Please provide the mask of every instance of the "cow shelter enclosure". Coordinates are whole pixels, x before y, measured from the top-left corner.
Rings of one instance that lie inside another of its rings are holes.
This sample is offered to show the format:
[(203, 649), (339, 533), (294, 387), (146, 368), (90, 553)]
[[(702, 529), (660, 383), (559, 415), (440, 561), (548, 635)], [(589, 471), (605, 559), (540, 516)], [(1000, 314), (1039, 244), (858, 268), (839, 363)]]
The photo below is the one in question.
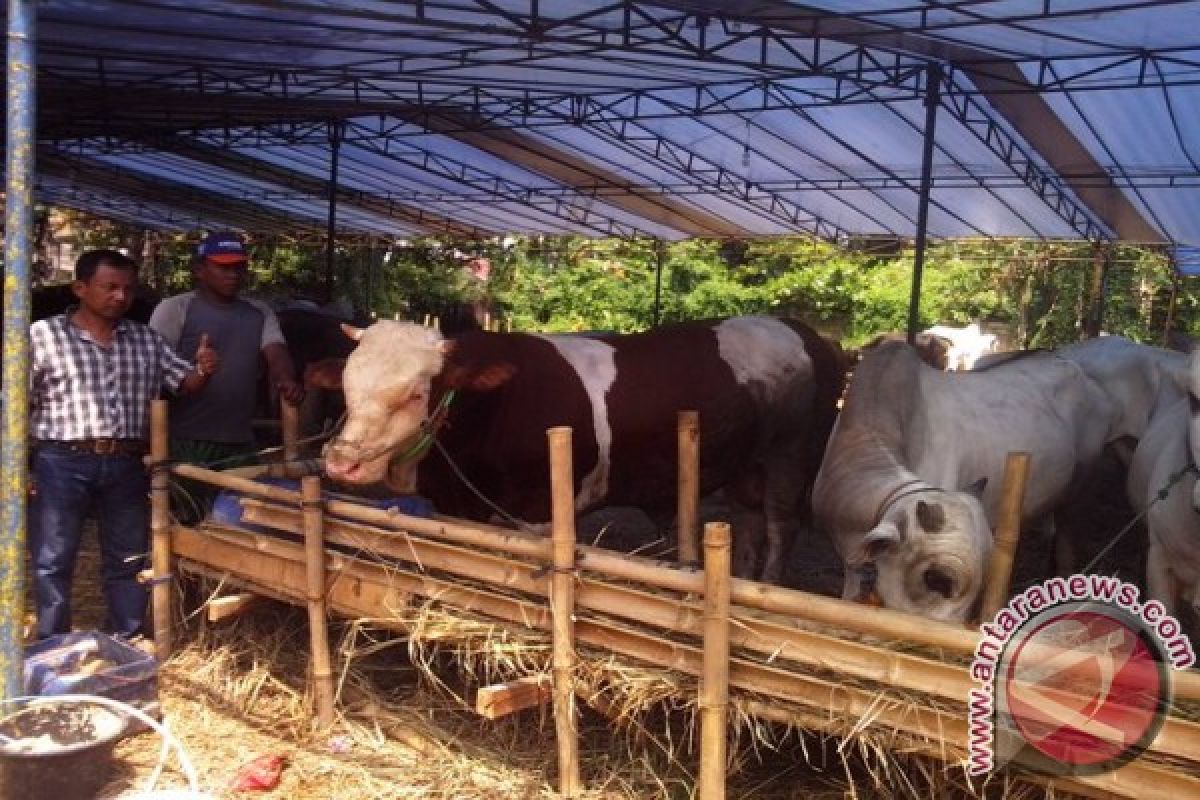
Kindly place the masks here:
[[(10, 0), (8, 66), (4, 408), (0, 652), (7, 695), (20, 694), (22, 544), (25, 532), (28, 328), (36, 204), (75, 209), (150, 231), (225, 229), (325, 243), (325, 289), (335, 290), (336, 243), (386, 243), (426, 236), (470, 242), (510, 234), (674, 240), (807, 236), (842, 246), (873, 239), (912, 241), (911, 297), (917, 298), (931, 238), (1077, 240), (1095, 247), (1093, 303), (1102, 296), (1116, 244), (1160, 249), (1181, 281), (1200, 267), (1200, 33), (1200, 3), (979, 0), (951, 3), (510, 0), (229, 2)], [(312, 631), (311, 692), (321, 727), (335, 719), (338, 659), (324, 630), (327, 614), (370, 619), (416, 637), (413, 610), (459, 618), (532, 644), (505, 668), (497, 658), (479, 707), (485, 716), (549, 702), (558, 731), (557, 787), (567, 795), (582, 791), (573, 706), (582, 703), (620, 723), (639, 702), (621, 689), (633, 676), (674, 675), (645, 694), (699, 709), (699, 791), (718, 797), (727, 760), (726, 724), (795, 726), (929, 759), (969, 791), (990, 791), (964, 775), (968, 662), (977, 633), (800, 592), (722, 578), (723, 527), (710, 527), (708, 573), (575, 544), (569, 514), (559, 514), (550, 540), (459, 521), (392, 514), (320, 495), (311, 482), (296, 492), (165, 460), (160, 419), (155, 445), (154, 604), (159, 656), (170, 655), (170, 575), (187, 570), (308, 608)], [(1200, 797), (1200, 687), (1190, 672), (1175, 675), (1175, 703), (1148, 753), (1120, 769), (1101, 775), (1028, 779), (1090, 796)], [(243, 519), (261, 530), (170, 522), (163, 493), (173, 474), (237, 491)]]

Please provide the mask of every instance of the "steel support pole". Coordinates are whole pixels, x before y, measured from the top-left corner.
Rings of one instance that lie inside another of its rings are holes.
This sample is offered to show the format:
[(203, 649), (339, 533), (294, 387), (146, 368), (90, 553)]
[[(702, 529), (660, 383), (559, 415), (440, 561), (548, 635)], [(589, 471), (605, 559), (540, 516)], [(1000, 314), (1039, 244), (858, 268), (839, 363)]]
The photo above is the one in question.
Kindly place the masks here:
[(330, 152), (330, 174), (328, 192), (328, 214), (326, 238), (325, 288), (327, 301), (332, 302), (335, 296), (335, 278), (336, 220), (340, 147), (343, 136), (343, 123), (339, 121), (332, 121), (329, 130)]
[(907, 341), (914, 345), (919, 321), (920, 296), (927, 239), (928, 216), (937, 109), (939, 105), (943, 72), (940, 64), (932, 63), (927, 68), (925, 102), (926, 111), (923, 142), (922, 165), (914, 259), (907, 329)]
[(6, 196), (5, 201), (3, 358), (3, 436), (0, 445), (0, 643), (0, 669), (3, 673), (3, 700), (23, 695), (23, 620), (25, 599), (23, 573), (27, 516), (28, 466), (29, 336), (33, 239), (33, 191), (34, 185), (36, 82), (36, 0), (7, 0)]

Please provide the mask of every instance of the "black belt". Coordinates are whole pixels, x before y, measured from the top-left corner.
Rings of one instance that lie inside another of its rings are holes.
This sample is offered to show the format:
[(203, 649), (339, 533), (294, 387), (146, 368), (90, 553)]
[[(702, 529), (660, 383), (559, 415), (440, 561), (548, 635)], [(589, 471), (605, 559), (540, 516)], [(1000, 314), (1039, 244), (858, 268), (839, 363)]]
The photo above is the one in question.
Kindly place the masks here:
[(144, 455), (147, 451), (147, 446), (145, 440), (137, 439), (91, 438), (76, 440), (37, 440), (37, 446), (48, 446), (66, 449), (75, 452), (96, 455)]

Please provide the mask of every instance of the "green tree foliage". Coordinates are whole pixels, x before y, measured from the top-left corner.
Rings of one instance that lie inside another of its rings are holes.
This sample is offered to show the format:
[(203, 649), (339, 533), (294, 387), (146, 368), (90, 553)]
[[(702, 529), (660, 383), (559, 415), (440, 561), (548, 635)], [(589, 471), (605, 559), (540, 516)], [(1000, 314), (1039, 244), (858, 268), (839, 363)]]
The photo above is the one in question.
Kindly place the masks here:
[[(563, 331), (601, 330), (632, 331), (669, 321), (761, 312), (801, 318), (854, 346), (880, 332), (903, 331), (906, 325), (914, 254), (904, 243), (863, 241), (846, 248), (808, 239), (654, 241), (532, 236), (465, 241), (428, 238), (398, 241), (340, 242), (335, 255), (336, 294), (349, 299), (360, 311), (417, 320), (465, 304), (516, 330)], [(1118, 245), (1107, 252), (1108, 270), (1099, 270), (1106, 254), (1087, 242), (988, 241), (936, 242), (927, 253), (919, 314), (920, 325), (980, 323), (1007, 331), (1013, 346), (1052, 346), (1080, 338), (1094, 312), (1092, 293), (1104, 276), (1103, 329), (1146, 342), (1162, 343), (1166, 326), (1191, 335), (1200, 333), (1200, 296), (1187, 278), (1180, 280), (1173, 300), (1173, 276), (1163, 251)], [(190, 256), (201, 235), (153, 234), (76, 215), (70, 217), (80, 246), (117, 246), (156, 262), (144, 274), (165, 293), (190, 287)], [(325, 299), (325, 249), (321, 243), (251, 235), (255, 291), (269, 295)], [(481, 259), (491, 266), (486, 281), (470, 267)]]

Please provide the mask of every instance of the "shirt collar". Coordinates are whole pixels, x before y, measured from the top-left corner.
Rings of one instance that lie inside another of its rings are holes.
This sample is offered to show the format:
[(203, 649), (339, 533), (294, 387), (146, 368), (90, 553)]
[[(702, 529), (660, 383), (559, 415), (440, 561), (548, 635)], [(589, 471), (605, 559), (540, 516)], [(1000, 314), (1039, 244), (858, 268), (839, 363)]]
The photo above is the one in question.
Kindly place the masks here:
[[(79, 310), (80, 306), (77, 303), (66, 308), (62, 314), (62, 324), (70, 331), (77, 335), (81, 336), (86, 332), (71, 322), (71, 318), (74, 313)], [(133, 323), (127, 318), (123, 317), (119, 319), (114, 327), (114, 335), (122, 335), (129, 331)], [(86, 338), (91, 339), (90, 335)]]

